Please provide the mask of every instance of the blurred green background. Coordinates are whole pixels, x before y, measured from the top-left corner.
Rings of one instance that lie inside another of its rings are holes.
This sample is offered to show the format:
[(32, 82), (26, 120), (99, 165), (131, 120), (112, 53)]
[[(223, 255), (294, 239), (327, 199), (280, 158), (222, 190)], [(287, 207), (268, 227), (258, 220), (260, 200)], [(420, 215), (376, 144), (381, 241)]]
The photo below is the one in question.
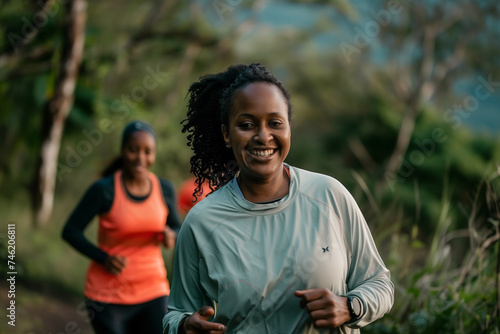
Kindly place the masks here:
[[(178, 188), (189, 176), (190, 151), (179, 123), (185, 118), (187, 88), (202, 75), (223, 71), (231, 64), (261, 62), (283, 81), (291, 93), (294, 112), (292, 124), (292, 149), (286, 161), (293, 165), (336, 177), (349, 189), (361, 207), (396, 286), (395, 304), (390, 314), (365, 328), (363, 333), (500, 333), (500, 255), (499, 251), (500, 187), (500, 6), (497, 1), (320, 0), (260, 1), (226, 0), (190, 1), (153, 0), (149, 1), (3, 0), (0, 4), (0, 198), (2, 282), (1, 297), (3, 307), (8, 307), (7, 260), (14, 260), (16, 272), (16, 327), (9, 326), (5, 315), (0, 325), (0, 333), (92, 333), (82, 308), (84, 276), (89, 261), (63, 242), (59, 235), (67, 217), (85, 191), (119, 151), (120, 134), (125, 124), (138, 118), (154, 125), (159, 137), (155, 173), (172, 181)], [(44, 183), (45, 196), (55, 189), (49, 215), (41, 215), (40, 170), (44, 165), (55, 178), (53, 183)], [(9, 258), (7, 224), (16, 224), (16, 258)], [(40, 160), (46, 143), (55, 150), (55, 159)], [(85, 34), (80, 63), (78, 53), (79, 28)], [(96, 220), (85, 233), (90, 239), (96, 240)], [(53, 126), (59, 119), (63, 128), (60, 140)], [(172, 252), (165, 252), (167, 269), (171, 269)], [(77, 64), (77, 72), (71, 73), (69, 64)]]

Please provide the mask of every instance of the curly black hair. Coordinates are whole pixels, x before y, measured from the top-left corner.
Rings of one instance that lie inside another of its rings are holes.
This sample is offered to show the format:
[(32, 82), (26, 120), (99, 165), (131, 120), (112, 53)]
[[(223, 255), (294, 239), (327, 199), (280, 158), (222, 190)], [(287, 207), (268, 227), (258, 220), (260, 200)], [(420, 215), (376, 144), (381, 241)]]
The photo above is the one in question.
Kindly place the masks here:
[(196, 188), (194, 194), (195, 199), (203, 194), (202, 184), (207, 181), (210, 188), (213, 191), (218, 189), (230, 180), (239, 169), (232, 150), (226, 147), (221, 129), (222, 124), (228, 126), (231, 107), (237, 93), (251, 83), (262, 82), (273, 84), (279, 88), (288, 105), (288, 117), (291, 121), (292, 109), (289, 92), (279, 80), (262, 65), (258, 63), (253, 63), (249, 65), (232, 65), (224, 72), (202, 76), (199, 81), (192, 84), (188, 91), (189, 98), (187, 118), (181, 122), (183, 126), (182, 133), (188, 132), (187, 140), (194, 153), (190, 160), (191, 166), (191, 172), (196, 178)]

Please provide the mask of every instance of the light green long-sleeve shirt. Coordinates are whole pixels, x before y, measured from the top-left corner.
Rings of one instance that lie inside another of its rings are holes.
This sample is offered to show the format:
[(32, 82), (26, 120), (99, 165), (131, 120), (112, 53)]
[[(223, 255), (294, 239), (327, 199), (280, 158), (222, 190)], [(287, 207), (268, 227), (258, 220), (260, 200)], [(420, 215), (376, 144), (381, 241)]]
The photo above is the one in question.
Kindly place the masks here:
[[(168, 311), (163, 320), (165, 333), (177, 334), (178, 326), (182, 319), (205, 305), (216, 306), (216, 313), (212, 321), (224, 324), (227, 328), (227, 333), (359, 333), (358, 328), (370, 323), (386, 314), (392, 307), (394, 289), (389, 272), (379, 255), (368, 227), (355, 201), (346, 189), (336, 180), (327, 176), (288, 166), (290, 171), (290, 183), (289, 194), (280, 201), (266, 204), (256, 204), (247, 201), (240, 196), (236, 181), (229, 183), (193, 207), (186, 218), (179, 234), (176, 248), (171, 292), (168, 303)], [(363, 303), (363, 315), (356, 321), (328, 331), (314, 328), (307, 311), (299, 307), (300, 299), (294, 296), (294, 291), (313, 288), (328, 288), (335, 294), (357, 296)]]

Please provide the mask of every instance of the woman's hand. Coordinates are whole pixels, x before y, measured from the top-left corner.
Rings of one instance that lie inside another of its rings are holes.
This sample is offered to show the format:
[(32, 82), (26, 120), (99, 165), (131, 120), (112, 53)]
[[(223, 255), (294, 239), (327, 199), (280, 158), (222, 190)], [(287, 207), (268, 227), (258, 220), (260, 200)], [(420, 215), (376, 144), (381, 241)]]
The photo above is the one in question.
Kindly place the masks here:
[(110, 255), (106, 258), (105, 262), (105, 266), (108, 271), (114, 275), (118, 275), (120, 274), (127, 263), (127, 259), (123, 256), (117, 255)]
[(302, 308), (306, 308), (314, 323), (314, 327), (319, 328), (335, 328), (347, 322), (351, 319), (347, 304), (347, 298), (335, 295), (330, 290), (323, 288), (316, 289), (311, 289), (299, 291), (295, 291), (295, 296), (301, 298), (300, 305)]
[(176, 243), (177, 235), (177, 233), (169, 227), (167, 226), (166, 225), (163, 234), (163, 244), (165, 248), (170, 249), (174, 248)]
[(188, 317), (183, 321), (181, 331), (178, 333), (193, 334), (220, 334), (224, 333), (226, 329), (224, 325), (218, 323), (214, 323), (207, 320), (214, 314), (214, 309), (209, 306), (204, 306)]

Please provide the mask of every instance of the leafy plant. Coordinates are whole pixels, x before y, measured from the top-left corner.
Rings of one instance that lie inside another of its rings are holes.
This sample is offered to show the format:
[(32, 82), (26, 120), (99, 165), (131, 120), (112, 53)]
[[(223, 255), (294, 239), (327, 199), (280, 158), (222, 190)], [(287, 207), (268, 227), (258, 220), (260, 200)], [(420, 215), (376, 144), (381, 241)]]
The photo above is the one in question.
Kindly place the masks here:
[(391, 237), (391, 249), (387, 258), (396, 288), (395, 304), (390, 314), (364, 330), (367, 333), (500, 333), (500, 296), (499, 291), (500, 249), (500, 213), (499, 190), (500, 177), (500, 169), (480, 184), (471, 203), (471, 208), (466, 218), (468, 227), (464, 229), (452, 229), (449, 209), (452, 204), (449, 189), (445, 180), (441, 205), (442, 210), (429, 250), (421, 253), (419, 244), (412, 241), (416, 236), (402, 234)]

